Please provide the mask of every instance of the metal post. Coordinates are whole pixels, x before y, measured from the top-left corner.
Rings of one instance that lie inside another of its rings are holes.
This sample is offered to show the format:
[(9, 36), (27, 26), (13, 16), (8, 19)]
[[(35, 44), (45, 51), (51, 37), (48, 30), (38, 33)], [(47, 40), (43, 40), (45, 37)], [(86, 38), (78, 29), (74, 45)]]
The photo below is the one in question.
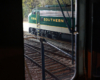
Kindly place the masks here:
[(40, 38), (41, 48), (41, 53), (42, 65), (42, 80), (45, 80), (45, 60), (44, 53), (44, 49), (43, 40), (45, 39)]
[(71, 21), (72, 33), (72, 64), (74, 64), (74, 22), (73, 24), (74, 20), (73, 9), (73, 0), (71, 0), (71, 5), (72, 17)]

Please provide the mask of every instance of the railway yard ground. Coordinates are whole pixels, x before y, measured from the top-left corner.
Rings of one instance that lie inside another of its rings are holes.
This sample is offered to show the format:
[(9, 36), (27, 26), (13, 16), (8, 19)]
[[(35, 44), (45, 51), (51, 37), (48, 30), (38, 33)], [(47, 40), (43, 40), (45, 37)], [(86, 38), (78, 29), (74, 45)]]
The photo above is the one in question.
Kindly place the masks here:
[[(43, 45), (44, 43), (44, 53), (45, 69), (45, 79), (48, 80), (71, 80), (71, 79), (73, 76), (75, 72), (75, 61), (74, 59), (74, 64), (72, 64), (72, 59), (68, 56), (60, 51), (44, 42)], [(24, 48), (25, 64), (25, 80), (42, 80), (42, 67), (41, 46), (39, 39), (40, 38), (31, 34), (26, 31), (24, 31)], [(56, 46), (67, 53), (71, 55), (71, 44), (70, 42), (66, 42), (57, 40), (54, 40), (46, 38), (47, 41), (52, 44)]]

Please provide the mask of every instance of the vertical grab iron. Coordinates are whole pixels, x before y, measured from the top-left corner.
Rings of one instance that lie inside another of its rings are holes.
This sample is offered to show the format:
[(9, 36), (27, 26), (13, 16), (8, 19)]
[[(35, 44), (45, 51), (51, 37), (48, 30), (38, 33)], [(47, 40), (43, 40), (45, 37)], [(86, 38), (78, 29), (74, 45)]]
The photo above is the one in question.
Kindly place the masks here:
[(43, 41), (45, 40), (40, 38), (41, 48), (41, 53), (42, 65), (42, 80), (45, 80), (45, 61), (44, 52), (44, 48)]
[(72, 33), (72, 64), (74, 64), (74, 21), (73, 10), (74, 10), (73, 7), (73, 0), (71, 0), (71, 8), (72, 16), (71, 21)]
[[(74, 16), (73, 16), (73, 10), (75, 10), (73, 9), (73, 0), (71, 0), (71, 11), (72, 11), (72, 18), (71, 18), (71, 28), (70, 25), (68, 24), (68, 22), (63, 12), (63, 10), (61, 6), (59, 0), (56, 1), (57, 1), (61, 10), (62, 14), (64, 18), (64, 20), (67, 26), (68, 26), (68, 29), (69, 29), (70, 33), (72, 33), (72, 64), (74, 64), (74, 32), (75, 30), (74, 30)], [(71, 29), (72, 28), (72, 29)]]

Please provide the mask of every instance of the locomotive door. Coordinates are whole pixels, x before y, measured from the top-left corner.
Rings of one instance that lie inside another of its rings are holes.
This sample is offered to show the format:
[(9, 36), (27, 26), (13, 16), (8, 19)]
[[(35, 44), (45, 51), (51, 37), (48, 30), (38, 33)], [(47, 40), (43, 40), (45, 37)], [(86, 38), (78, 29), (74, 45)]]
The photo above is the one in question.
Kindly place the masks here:
[(36, 15), (37, 23), (36, 21), (37, 27), (37, 37), (39, 37), (40, 29), (40, 14), (38, 10), (36, 13)]

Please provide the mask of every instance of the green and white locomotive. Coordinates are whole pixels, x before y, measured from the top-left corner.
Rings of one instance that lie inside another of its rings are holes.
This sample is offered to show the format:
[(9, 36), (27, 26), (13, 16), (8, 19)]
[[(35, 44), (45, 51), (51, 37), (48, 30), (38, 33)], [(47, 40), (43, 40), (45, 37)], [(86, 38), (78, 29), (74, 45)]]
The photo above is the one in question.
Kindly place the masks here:
[[(34, 8), (30, 14), (28, 16), (29, 29), (29, 33), (40, 36), (54, 39), (66, 40), (70, 41), (71, 39), (71, 34), (68, 29), (68, 27), (65, 23), (62, 13), (58, 5), (47, 5), (44, 7), (38, 7)], [(61, 5), (63, 10), (63, 12), (70, 26), (71, 26), (71, 7), (69, 6), (65, 7), (64, 5)]]

